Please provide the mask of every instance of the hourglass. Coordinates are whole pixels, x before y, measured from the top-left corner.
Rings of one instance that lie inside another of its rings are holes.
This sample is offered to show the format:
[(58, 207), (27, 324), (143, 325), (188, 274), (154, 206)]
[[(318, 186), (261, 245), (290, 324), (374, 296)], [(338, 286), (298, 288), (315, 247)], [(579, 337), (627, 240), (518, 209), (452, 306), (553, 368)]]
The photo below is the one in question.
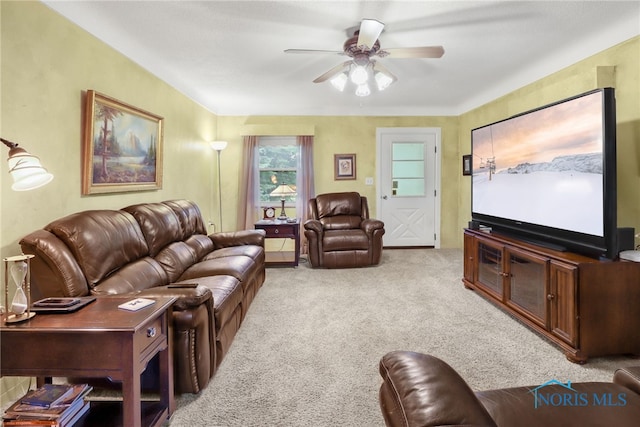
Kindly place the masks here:
[[(30, 277), (30, 261), (35, 255), (20, 255), (11, 257), (4, 258), (5, 266), (5, 292), (4, 299), (7, 306), (8, 313), (5, 319), (5, 323), (12, 323), (27, 320), (35, 316), (35, 312), (31, 312)], [(11, 277), (16, 286), (16, 291), (10, 303), (9, 302), (9, 275)]]

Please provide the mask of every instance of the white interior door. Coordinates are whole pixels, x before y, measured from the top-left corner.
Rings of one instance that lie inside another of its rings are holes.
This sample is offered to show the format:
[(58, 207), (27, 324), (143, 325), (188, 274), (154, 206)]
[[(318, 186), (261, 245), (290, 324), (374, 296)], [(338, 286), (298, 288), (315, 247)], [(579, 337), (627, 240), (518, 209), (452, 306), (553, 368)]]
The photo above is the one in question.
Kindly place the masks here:
[(377, 128), (377, 154), (378, 180), (377, 193), (378, 197), (377, 217), (385, 222), (384, 247), (430, 246), (439, 247), (440, 213), (440, 184), (439, 157), (441, 132), (440, 128)]

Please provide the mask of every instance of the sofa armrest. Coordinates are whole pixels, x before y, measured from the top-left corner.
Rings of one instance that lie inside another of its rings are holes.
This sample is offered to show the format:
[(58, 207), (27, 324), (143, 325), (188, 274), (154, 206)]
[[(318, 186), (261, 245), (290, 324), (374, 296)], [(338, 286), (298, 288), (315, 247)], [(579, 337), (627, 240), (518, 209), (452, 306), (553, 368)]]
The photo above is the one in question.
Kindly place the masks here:
[(380, 406), (387, 426), (421, 427), (451, 425), (469, 426), (474, 425), (495, 426), (494, 421), (466, 383), (448, 364), (433, 356), (407, 351), (396, 351), (386, 354), (380, 361), (379, 367), (383, 382), (380, 391)]
[(213, 243), (215, 249), (237, 246), (248, 245), (252, 245), (264, 247), (264, 243), (266, 232), (263, 230), (240, 230), (242, 231), (230, 232), (224, 232), (214, 233), (209, 236)]
[(151, 298), (163, 296), (175, 296), (177, 299), (173, 306), (174, 311), (181, 311), (196, 307), (207, 302), (208, 300), (212, 300), (213, 296), (211, 290), (205, 286), (199, 285), (195, 287), (189, 286), (182, 284), (169, 284), (171, 285), (160, 286), (149, 288), (135, 294), (135, 297), (140, 297)]
[(640, 395), (640, 365), (635, 367), (619, 368), (614, 373), (613, 382), (619, 385), (623, 386), (636, 393)]

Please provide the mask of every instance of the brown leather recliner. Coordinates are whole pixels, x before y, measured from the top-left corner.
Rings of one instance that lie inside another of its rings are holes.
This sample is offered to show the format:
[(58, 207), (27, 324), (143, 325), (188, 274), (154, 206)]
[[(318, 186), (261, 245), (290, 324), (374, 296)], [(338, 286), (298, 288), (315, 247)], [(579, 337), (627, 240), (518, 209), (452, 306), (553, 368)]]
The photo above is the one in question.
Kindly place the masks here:
[(308, 241), (308, 253), (309, 261), (312, 267), (337, 268), (364, 267), (378, 264), (381, 258), (383, 245), (382, 238), (385, 232), (383, 221), (375, 219), (370, 219), (367, 199), (356, 192), (343, 192), (322, 194), (308, 201), (311, 218), (304, 223), (305, 235)]
[(539, 386), (509, 388), (474, 392), (452, 367), (434, 356), (406, 351), (395, 351), (387, 354), (381, 359), (379, 367), (383, 382), (380, 389), (380, 405), (387, 427), (472, 426), (519, 427), (562, 426), (588, 427), (605, 426), (627, 427), (638, 426), (640, 419), (640, 366), (617, 369), (613, 376), (613, 382), (580, 382), (563, 384), (552, 379)]

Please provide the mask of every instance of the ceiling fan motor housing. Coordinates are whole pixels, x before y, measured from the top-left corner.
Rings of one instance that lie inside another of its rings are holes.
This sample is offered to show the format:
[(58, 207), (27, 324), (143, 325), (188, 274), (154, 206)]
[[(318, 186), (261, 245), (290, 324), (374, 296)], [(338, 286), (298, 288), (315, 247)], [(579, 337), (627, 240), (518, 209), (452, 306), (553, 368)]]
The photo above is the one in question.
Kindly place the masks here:
[(343, 48), (344, 52), (348, 57), (353, 57), (355, 61), (357, 56), (363, 56), (368, 57), (376, 54), (380, 48), (380, 44), (378, 39), (370, 49), (368, 46), (358, 46), (357, 44), (359, 31), (356, 31), (353, 37), (350, 38), (344, 43)]

